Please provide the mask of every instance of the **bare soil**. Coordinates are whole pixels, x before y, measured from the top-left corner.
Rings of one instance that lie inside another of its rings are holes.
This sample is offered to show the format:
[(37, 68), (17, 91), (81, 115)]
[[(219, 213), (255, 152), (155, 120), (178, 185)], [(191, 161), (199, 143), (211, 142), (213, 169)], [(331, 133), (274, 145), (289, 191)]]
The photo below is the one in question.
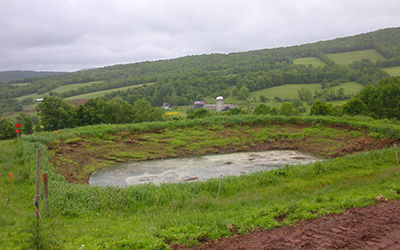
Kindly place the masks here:
[[(341, 214), (335, 214), (326, 216), (311, 220), (303, 221), (293, 226), (286, 226), (272, 230), (265, 230), (261, 229), (247, 234), (237, 235), (217, 240), (209, 240), (194, 248), (195, 249), (222, 249), (226, 250), (231, 249), (400, 249), (400, 200), (388, 201), (381, 197), (377, 197), (378, 203), (367, 207), (359, 208), (352, 208)], [(182, 245), (172, 245), (172, 249), (187, 249)]]
[[(308, 137), (300, 138), (285, 138), (284, 136), (276, 139), (263, 142), (246, 143), (238, 145), (234, 144), (222, 146), (216, 145), (208, 145), (195, 150), (189, 148), (185, 145), (173, 147), (169, 143), (170, 138), (163, 138), (158, 141), (150, 142), (143, 137), (146, 133), (142, 134), (138, 133), (116, 134), (114, 139), (110, 140), (103, 140), (99, 142), (91, 142), (89, 137), (83, 137), (79, 140), (71, 142), (63, 141), (56, 144), (47, 145), (53, 153), (51, 160), (56, 169), (65, 177), (68, 182), (84, 184), (87, 184), (91, 173), (106, 166), (116, 165), (120, 162), (131, 161), (161, 159), (179, 157), (197, 156), (201, 155), (219, 153), (229, 153), (245, 151), (288, 150), (297, 150), (312, 154), (318, 157), (327, 158), (342, 156), (357, 152), (384, 148), (393, 145), (394, 140), (383, 138), (374, 138), (369, 135), (368, 131), (362, 131), (361, 136), (354, 137), (350, 135), (344, 137), (341, 131), (350, 132), (356, 130), (345, 126), (338, 125), (329, 127), (336, 128), (339, 134), (335, 137), (326, 138), (322, 135), (316, 134)], [(214, 131), (209, 134), (221, 138), (228, 138), (237, 137), (242, 138), (249, 137), (244, 130), (233, 128), (225, 128), (227, 129)], [(310, 125), (304, 124), (282, 124), (276, 126), (277, 130), (289, 134), (296, 133)], [(252, 130), (256, 131), (264, 127), (253, 127)], [(162, 134), (164, 131), (153, 131), (152, 133)], [(188, 141), (189, 145), (198, 141)], [(142, 154), (139, 159), (135, 154)]]

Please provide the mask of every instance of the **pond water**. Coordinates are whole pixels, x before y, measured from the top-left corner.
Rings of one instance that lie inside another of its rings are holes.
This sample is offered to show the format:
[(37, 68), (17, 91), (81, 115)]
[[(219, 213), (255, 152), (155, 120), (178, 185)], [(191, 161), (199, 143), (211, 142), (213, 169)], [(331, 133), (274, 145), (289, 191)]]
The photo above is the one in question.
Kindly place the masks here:
[(266, 171), (271, 170), (285, 166), (286, 164), (293, 165), (310, 163), (319, 160), (313, 156), (296, 151), (284, 150), (278, 151), (251, 152), (211, 155), (188, 158), (179, 158), (145, 161), (123, 164), (119, 166), (106, 168), (93, 173), (89, 179), (89, 185), (108, 186), (125, 186), (149, 183), (159, 184), (163, 183), (180, 182), (201, 181), (212, 178), (218, 178), (222, 175), (227, 176), (235, 175), (234, 176), (261, 171)]

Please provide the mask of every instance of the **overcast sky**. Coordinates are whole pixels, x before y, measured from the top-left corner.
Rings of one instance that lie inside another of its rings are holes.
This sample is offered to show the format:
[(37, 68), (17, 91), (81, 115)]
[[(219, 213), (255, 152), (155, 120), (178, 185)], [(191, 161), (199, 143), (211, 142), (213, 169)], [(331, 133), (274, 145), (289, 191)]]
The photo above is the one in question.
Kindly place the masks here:
[(293, 45), (330, 39), (372, 31), (383, 28), (400, 26), (400, 0), (210, 0), (22, 0), (0, 0), (0, 70), (63, 70), (70, 71), (86, 68), (150, 60), (165, 59), (188, 55), (211, 53), (225, 53)]

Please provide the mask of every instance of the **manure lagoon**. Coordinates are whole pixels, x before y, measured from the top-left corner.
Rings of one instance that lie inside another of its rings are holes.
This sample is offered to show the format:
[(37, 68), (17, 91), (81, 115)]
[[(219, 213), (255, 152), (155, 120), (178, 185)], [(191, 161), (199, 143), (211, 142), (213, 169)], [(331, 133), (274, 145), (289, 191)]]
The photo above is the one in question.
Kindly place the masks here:
[(251, 152), (246, 152), (226, 154), (208, 155), (204, 156), (187, 158), (176, 158), (159, 160), (143, 161), (131, 163), (126, 163), (116, 167), (111, 167), (100, 170), (92, 174), (89, 180), (89, 185), (108, 186), (120, 186), (120, 187), (150, 183), (156, 184), (198, 181), (203, 181), (212, 178), (218, 178), (221, 176), (238, 176), (244, 174), (262, 171), (267, 171), (283, 167), (288, 164), (295, 165), (311, 163), (320, 160), (310, 155), (296, 151), (286, 150), (281, 150), (277, 151)]

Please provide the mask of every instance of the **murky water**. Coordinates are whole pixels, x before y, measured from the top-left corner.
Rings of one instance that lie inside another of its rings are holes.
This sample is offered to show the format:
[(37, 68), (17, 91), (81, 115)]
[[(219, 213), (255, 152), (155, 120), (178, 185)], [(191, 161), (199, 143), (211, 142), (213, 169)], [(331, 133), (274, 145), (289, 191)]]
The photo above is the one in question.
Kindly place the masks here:
[(148, 183), (160, 184), (162, 183), (179, 182), (200, 181), (212, 178), (217, 178), (221, 176), (228, 176), (233, 175), (238, 176), (243, 174), (261, 171), (266, 171), (282, 167), (287, 164), (293, 165), (310, 163), (319, 160), (310, 155), (294, 151), (284, 150), (282, 151), (248, 152), (227, 154), (213, 155), (189, 158), (179, 158), (160, 160), (145, 161), (126, 164), (115, 167), (106, 168), (92, 174), (89, 180), (89, 185), (108, 186), (121, 186), (136, 185)]

